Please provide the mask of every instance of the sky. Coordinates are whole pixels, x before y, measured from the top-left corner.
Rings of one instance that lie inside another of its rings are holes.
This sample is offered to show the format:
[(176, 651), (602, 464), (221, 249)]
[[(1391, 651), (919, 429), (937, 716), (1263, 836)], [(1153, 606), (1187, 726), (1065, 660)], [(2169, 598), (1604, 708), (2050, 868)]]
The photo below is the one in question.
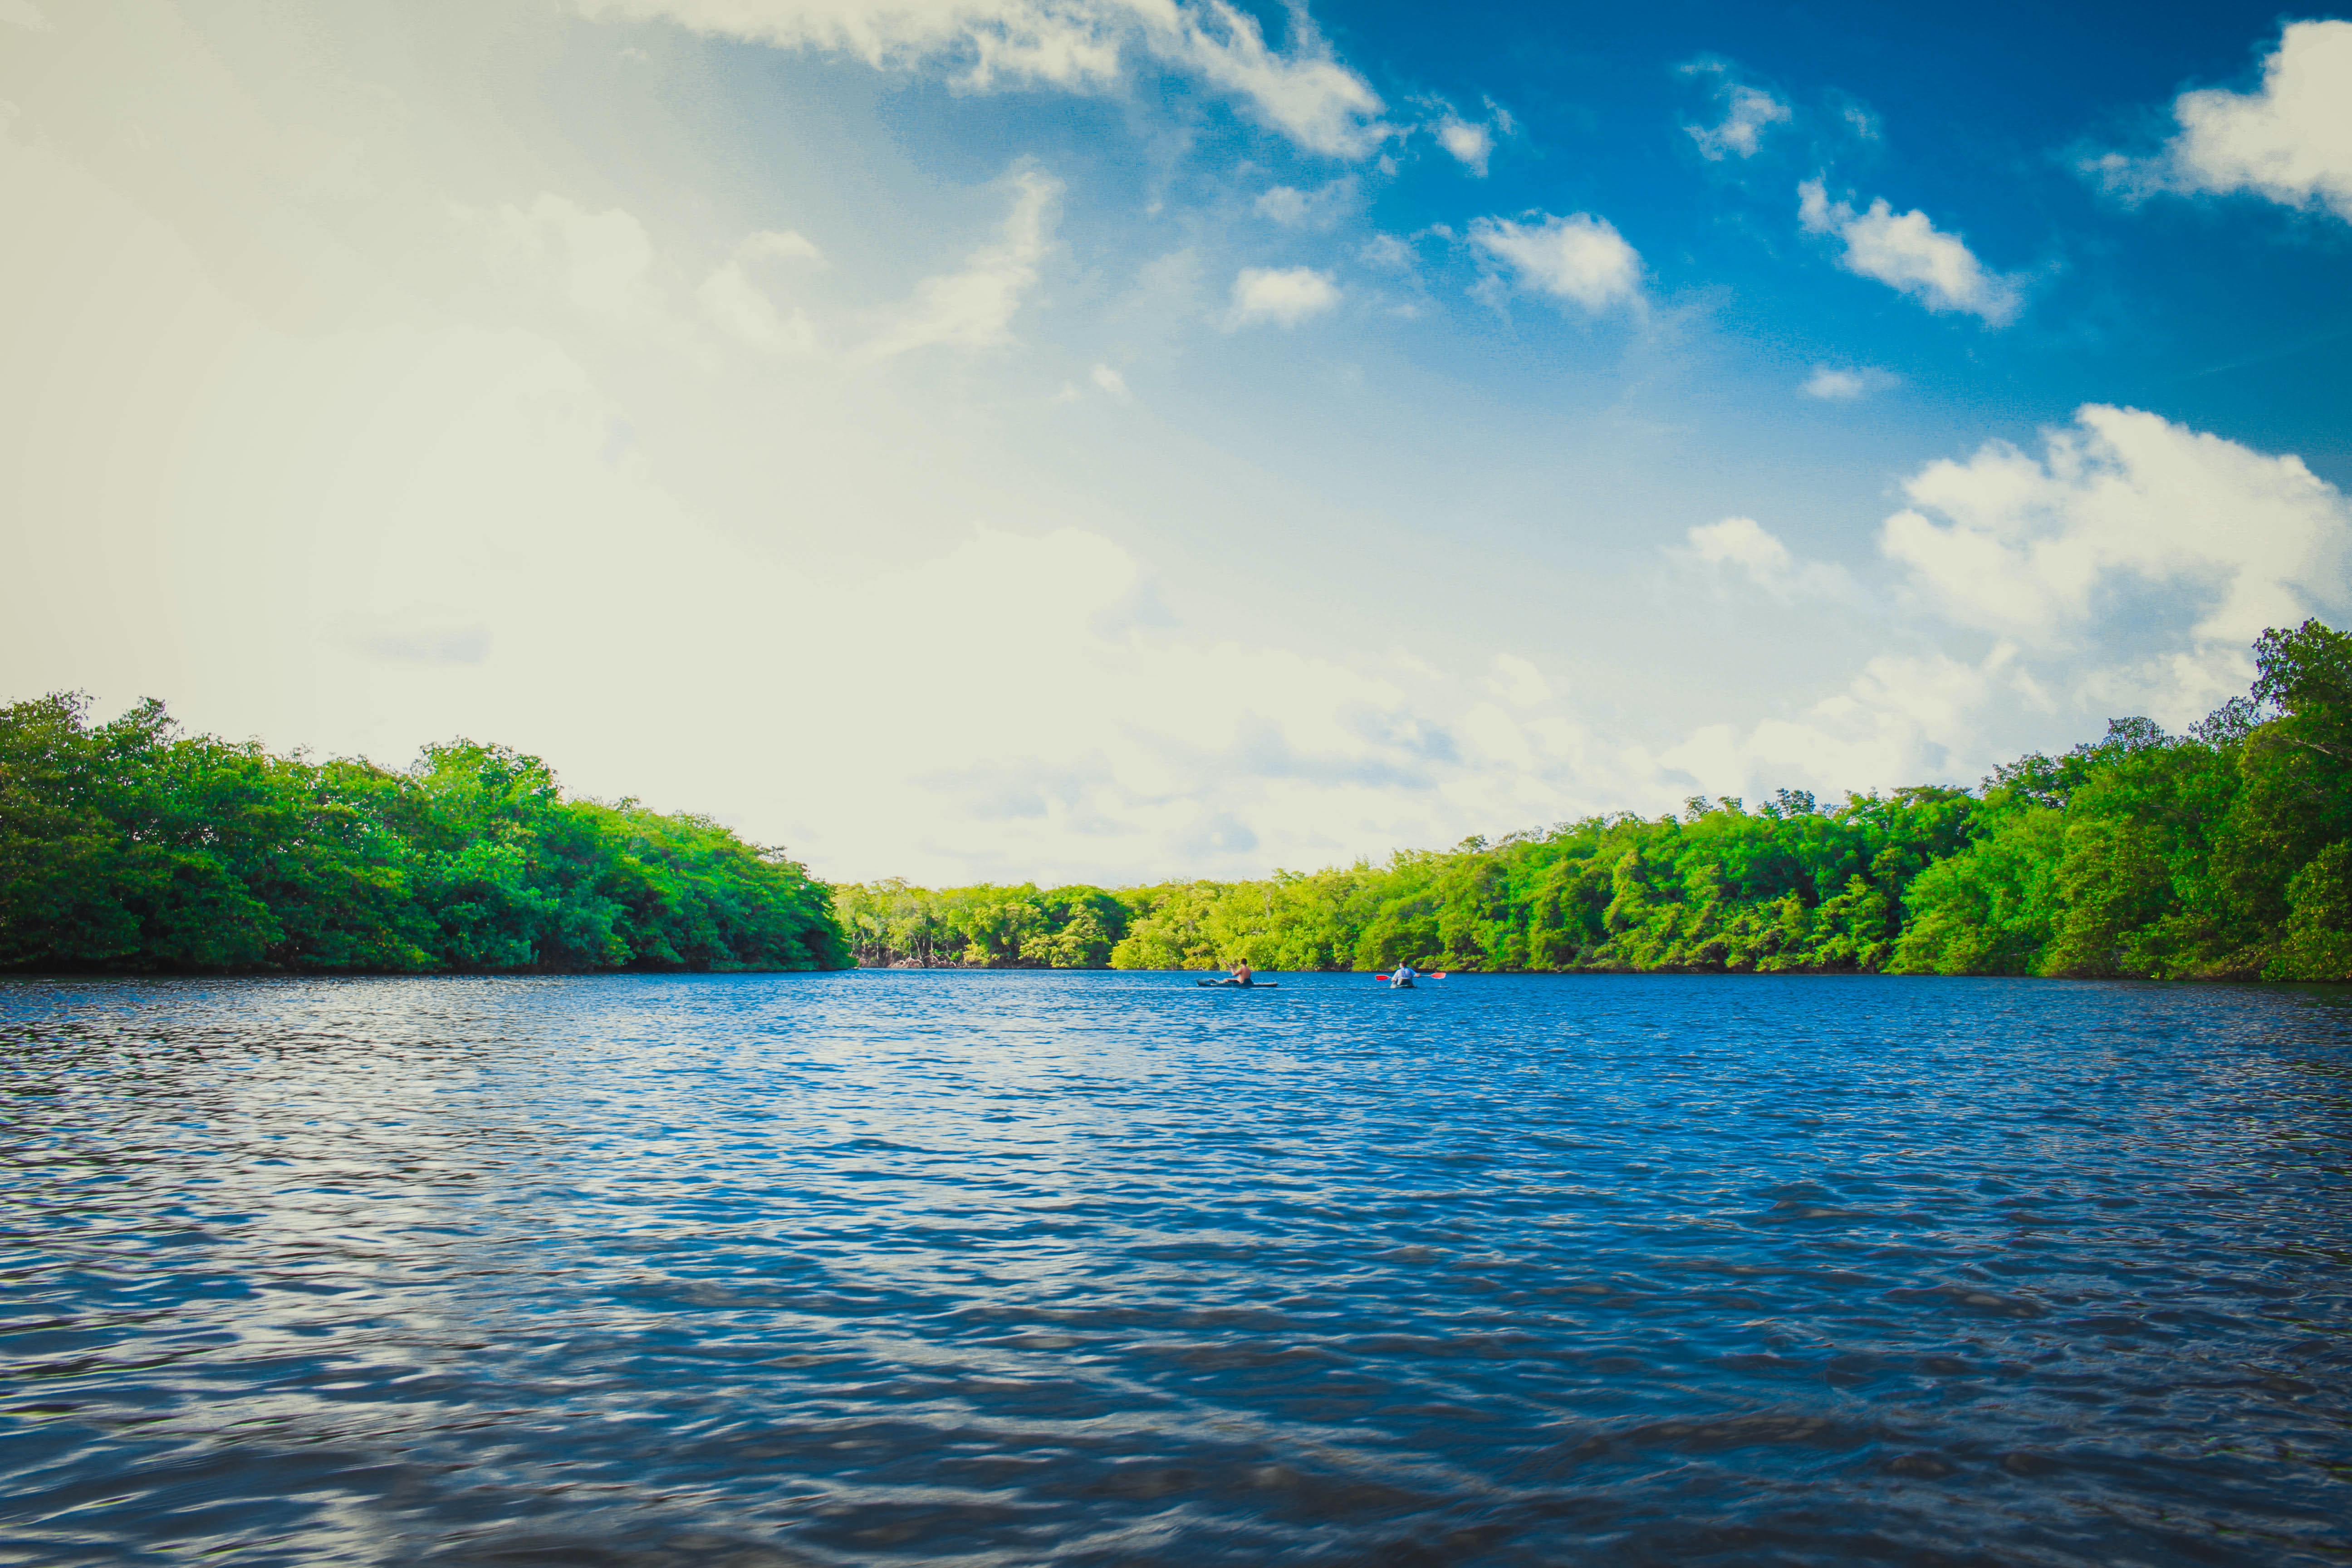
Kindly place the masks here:
[(397, 767), (460, 735), (543, 756), (572, 792), (706, 814), (835, 879), (1134, 881), (1301, 869), (1686, 800), (1960, 783), (2141, 713), (2179, 731), (2247, 686), (2257, 634), (2352, 607), (2352, 19), (2234, 5), (1244, 5), (1203, 0), (418, 0), (372, 5), (0, 0), (0, 701), (80, 689), (102, 717), (153, 695), (194, 730)]

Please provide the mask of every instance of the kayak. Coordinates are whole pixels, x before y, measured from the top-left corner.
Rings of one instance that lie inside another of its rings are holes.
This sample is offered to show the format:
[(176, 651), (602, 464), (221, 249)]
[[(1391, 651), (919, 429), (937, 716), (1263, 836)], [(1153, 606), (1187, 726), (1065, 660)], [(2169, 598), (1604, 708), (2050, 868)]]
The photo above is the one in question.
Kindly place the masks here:
[(1196, 979), (1196, 984), (1202, 987), (1223, 987), (1250, 989), (1264, 989), (1279, 988), (1279, 983), (1253, 981), (1245, 984), (1229, 978), (1217, 980), (1204, 979)]

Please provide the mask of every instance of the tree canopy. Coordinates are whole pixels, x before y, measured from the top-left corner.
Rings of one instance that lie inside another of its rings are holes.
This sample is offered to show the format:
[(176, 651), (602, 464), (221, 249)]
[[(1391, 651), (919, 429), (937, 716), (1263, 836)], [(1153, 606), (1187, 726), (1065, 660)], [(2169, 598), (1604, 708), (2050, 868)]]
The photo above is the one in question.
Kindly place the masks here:
[(2002, 765), (1976, 790), (1927, 786), (1856, 795), (1826, 808), (1806, 793), (1781, 791), (1767, 803), (1693, 798), (1682, 812), (1654, 818), (1618, 814), (1351, 867), (1234, 882), (1194, 880), (1125, 889), (989, 887), (929, 890), (893, 881), (836, 889), (861, 963), (1206, 969), (1244, 961), (1267, 970), (1379, 969), (1400, 961), (1457, 971), (1821, 971), (2172, 977), (2352, 979), (2352, 638), (2314, 621), (2259, 640), (2253, 689), (2181, 736), (2140, 717), (2114, 721), (2101, 740)]
[(317, 763), (183, 731), (152, 700), (108, 724), (92, 724), (86, 698), (58, 694), (0, 709), (0, 968), (30, 969), (438, 971), (839, 968), (850, 962), (827, 888), (779, 850), (751, 845), (709, 818), (564, 797), (546, 763), (505, 747), (462, 741), (430, 748), (404, 773), (351, 759)]
[(1935, 785), (1852, 795), (1832, 806), (1787, 790), (1762, 803), (1698, 797), (1657, 818), (1622, 813), (1321, 871), (1115, 889), (1026, 883), (928, 889), (894, 880), (827, 888), (779, 850), (750, 845), (710, 818), (565, 797), (540, 759), (467, 740), (430, 748), (405, 772), (350, 759), (319, 763), (182, 731), (156, 701), (94, 725), (83, 697), (60, 695), (0, 709), (0, 968), (391, 970), (829, 969), (849, 963), (1064, 968), (1383, 969), (1398, 962), (1459, 971), (1814, 971), (2340, 980), (2352, 978), (2352, 638), (2312, 620), (2258, 640), (2252, 688), (2180, 736), (2140, 717), (2113, 721), (2101, 740), (2001, 765), (1975, 790)]

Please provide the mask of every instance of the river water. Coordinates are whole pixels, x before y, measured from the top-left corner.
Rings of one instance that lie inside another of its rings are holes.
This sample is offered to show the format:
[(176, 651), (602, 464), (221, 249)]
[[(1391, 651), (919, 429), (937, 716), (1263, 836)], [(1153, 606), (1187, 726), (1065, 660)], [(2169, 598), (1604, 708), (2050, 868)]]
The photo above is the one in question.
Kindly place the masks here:
[(1864, 978), (1460, 978), (1396, 994), (1362, 976), (1286, 977), (1278, 991), (1203, 992), (1178, 975), (877, 972), (818, 976), (68, 983), (0, 984), (0, 1560), (47, 1563), (849, 1564), (2344, 1563), (2352, 1536), (2352, 998), (2315, 990)]

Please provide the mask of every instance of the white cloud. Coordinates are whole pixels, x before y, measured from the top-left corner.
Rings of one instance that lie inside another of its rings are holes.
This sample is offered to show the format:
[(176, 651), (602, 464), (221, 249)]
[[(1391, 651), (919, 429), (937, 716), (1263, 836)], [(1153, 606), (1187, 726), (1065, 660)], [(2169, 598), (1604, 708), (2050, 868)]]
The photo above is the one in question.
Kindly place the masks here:
[[(1335, 61), (1301, 5), (1289, 15), (1296, 48), (1287, 57), (1267, 47), (1256, 20), (1221, 0), (1208, 0), (1192, 8), (1165, 0), (1131, 0), (1135, 9), (1152, 22), (1172, 14), (1173, 26), (1146, 27), (1147, 46), (1192, 68), (1205, 79), (1232, 91), (1255, 109), (1260, 118), (1308, 150), (1335, 155), (1361, 156), (1391, 134), (1376, 119), (1383, 105), (1362, 79)], [(1153, 41), (1170, 30), (1181, 41), (1173, 50)]]
[(1895, 215), (1885, 198), (1875, 199), (1866, 212), (1857, 215), (1847, 202), (1829, 203), (1821, 179), (1801, 184), (1801, 221), (1810, 232), (1837, 234), (1847, 246), (1841, 264), (1852, 272), (1876, 279), (1920, 300), (1931, 310), (1969, 312), (1997, 327), (2011, 320), (2023, 301), (2017, 280), (1987, 270), (1958, 237), (1937, 230), (1922, 211)]
[[(2074, 462), (2035, 447), (2012, 503), (1987, 500), (1992, 609), (1934, 551), (1873, 563), (1917, 597), (1878, 658), (1759, 726), (1691, 731), (1697, 703), (1746, 701), (1668, 648), (1643, 731), (1690, 736), (1664, 760), (1580, 719), (1563, 677), (1613, 680), (1609, 580), (1566, 590), (1583, 615), (1508, 633), (1438, 615), (1428, 634), (1456, 651), (1430, 662), (1358, 647), (1198, 564), (1202, 510), (1252, 494), (1229, 539), (1266, 526), (1263, 588), (1324, 510), (1299, 471), (1196, 444), (1175, 462), (1069, 461), (1072, 434), (1035, 363), (1002, 376), (913, 354), (854, 367), (815, 356), (782, 374), (748, 354), (676, 353), (660, 311), (666, 286), (703, 333), (786, 344), (805, 288), (818, 338), (850, 345), (907, 322), (824, 315), (814, 291), (905, 232), (961, 233), (941, 210), (918, 210), (870, 235), (824, 229), (833, 273), (777, 238), (682, 269), (656, 212), (725, 214), (740, 190), (653, 190), (680, 168), (612, 170), (642, 182), (589, 205), (531, 199), (545, 178), (492, 133), (373, 142), (363, 172), (385, 205), (374, 227), (353, 229), (334, 189), (328, 221), (302, 231), (299, 190), (253, 184), (252, 170), (335, 169), (338, 142), (289, 140), (250, 104), (297, 101), (357, 116), (306, 28), (300, 40), (256, 39), (286, 70), (218, 110), (235, 134), (174, 125), (205, 151), (145, 187), (133, 160), (94, 174), (137, 104), (131, 94), (80, 131), (52, 107), (28, 107), (39, 138), (0, 137), (0, 184), (28, 242), (0, 246), (0, 296), (56, 306), (0, 312), (0, 424), (23, 434), (0, 458), (0, 658), (18, 693), (88, 686), (110, 705), (152, 690), (201, 727), (404, 762), (421, 740), (471, 732), (546, 754), (576, 789), (719, 812), (839, 875), (1151, 877), (1309, 865), (1759, 782), (1862, 784), (1973, 775), (1996, 756), (2096, 731), (2088, 702), (2186, 702), (2225, 643), (2193, 630), (2251, 583), (2285, 609), (2340, 597), (2341, 499), (2282, 460), (2177, 430)], [(950, 240), (906, 311), (918, 342), (970, 342), (1024, 333), (1052, 267), (1050, 206), (1015, 181), (980, 226), (1028, 207), (1035, 226)], [(1184, 374), (1170, 339), (1227, 303), (1192, 251), (1100, 262), (1135, 288), (1065, 340), (1092, 346), (1066, 371), (1078, 400), (1111, 395), (1091, 356)], [(2168, 510), (2209, 483), (2208, 520), (2145, 568), (2105, 567), (2057, 634), (2003, 629), (2000, 594), (2045, 594), (2058, 544), (2085, 531), (2098, 473), (2122, 477), (2117, 523), (2171, 538)], [(1741, 590), (1803, 583), (1803, 551), (1721, 527), (1685, 547)], [(1783, 691), (1862, 616), (1787, 616)], [(461, 293), (483, 243), (544, 299)], [(745, 723), (745, 672), (785, 672), (787, 724)], [(465, 228), (446, 219), (452, 192), (519, 192), (518, 208)], [(118, 51), (201, 84), (203, 51), (163, 54), (142, 34)], [(2301, 525), (2312, 548), (2234, 566), (2235, 531), (2276, 542)], [(1482, 494), (1537, 493), (1496, 447), (1471, 478)], [(730, 260), (772, 315), (699, 289)], [(971, 700), (973, 666), (1055, 672)], [(1978, 528), (1934, 504), (1925, 474), (1912, 507), (1936, 536)], [(57, 103), (117, 89), (112, 67), (82, 70)], [(1475, 416), (1476, 389), (1417, 409), (1439, 424)], [(1157, 607), (1148, 551), (1171, 560), (1172, 609)], [(2008, 471), (1958, 453), (1977, 495)], [(2055, 701), (2065, 715), (2021, 736), (2017, 713)], [(1803, 497), (1780, 496), (1758, 515), (1802, 516)], [(1610, 483), (1607, 463), (1544, 471)], [(1349, 447), (1378, 481), (1382, 453)], [(239, 272), (272, 247), (284, 265)], [(443, 167), (452, 144), (484, 162)]]
[(554, 289), (584, 312), (614, 317), (644, 314), (659, 310), (659, 298), (650, 282), (653, 247), (642, 224), (628, 212), (616, 208), (593, 213), (565, 197), (543, 193), (528, 210), (505, 205), (488, 226), (489, 258), (494, 270), (513, 280)]
[(1938, 778), (1964, 780), (1983, 773), (2003, 742), (1998, 721), (2005, 710), (2045, 703), (2038, 684), (2018, 668), (2016, 649), (2002, 644), (1975, 663), (1937, 653), (1874, 657), (1844, 688), (1788, 718), (1769, 719), (1745, 729), (1729, 724), (1706, 725), (1659, 754), (1657, 762), (1720, 793), (1754, 793), (1775, 787), (1807, 787), (1832, 799), (1849, 789), (1889, 786)]
[(807, 353), (815, 347), (815, 331), (805, 311), (796, 307), (785, 314), (752, 279), (752, 269), (773, 263), (822, 264), (822, 254), (814, 244), (794, 231), (765, 231), (750, 236), (702, 285), (698, 295), (707, 317), (727, 332), (755, 348), (772, 353)]
[(1289, 227), (1328, 229), (1349, 214), (1357, 205), (1359, 183), (1352, 175), (1336, 180), (1310, 193), (1283, 184), (1271, 188), (1258, 197), (1254, 207), (1257, 214)]
[(1301, 6), (1291, 13), (1291, 49), (1270, 47), (1256, 19), (1222, 0), (574, 0), (581, 12), (594, 18), (666, 19), (700, 33), (736, 37), (780, 47), (840, 50), (879, 68), (907, 68), (933, 64), (961, 66), (960, 85), (983, 90), (1002, 81), (1046, 84), (1076, 91), (1106, 88), (1122, 78), (1122, 53), (1129, 46), (1233, 95), (1262, 121), (1309, 151), (1350, 157), (1367, 154), (1391, 132), (1379, 120), (1382, 102), (1360, 76), (1338, 62)]
[(1014, 199), (997, 242), (974, 252), (959, 271), (922, 279), (912, 300), (900, 308), (864, 350), (868, 356), (886, 356), (929, 346), (989, 348), (1012, 342), (1011, 321), (1038, 275), (1038, 266), (1047, 249), (1052, 206), (1064, 190), (1060, 183), (1034, 169), (1024, 167), (1010, 178)]
[(1786, 575), (1793, 560), (1782, 542), (1750, 518), (1733, 516), (1713, 524), (1694, 526), (1686, 536), (1700, 560), (1712, 564), (1735, 563), (1758, 575)]
[(1512, 707), (1523, 709), (1536, 708), (1550, 702), (1554, 697), (1553, 689), (1536, 665), (1522, 658), (1507, 653), (1497, 653), (1491, 659), (1486, 684), (1488, 689)]
[(1509, 268), (1520, 288), (1578, 304), (1594, 314), (1620, 303), (1638, 308), (1641, 301), (1641, 258), (1606, 219), (1578, 212), (1564, 217), (1530, 213), (1530, 223), (1491, 217), (1475, 219), (1469, 228), (1469, 242), (1475, 250)]
[(2352, 21), (2323, 20), (2295, 23), (2284, 27), (2278, 48), (2264, 60), (2262, 87), (2251, 94), (2208, 89), (2182, 93), (2172, 106), (2179, 132), (2157, 158), (2141, 161), (2113, 153), (2086, 163), (2084, 169), (2126, 195), (2250, 192), (2294, 208), (2324, 206), (2352, 221)]
[(1882, 138), (1882, 127), (1878, 116), (1865, 106), (1848, 99), (1840, 105), (1839, 117), (1851, 135), (1863, 142), (1876, 142)]
[(1487, 174), (1489, 159), (1495, 145), (1494, 134), (1484, 125), (1464, 121), (1457, 116), (1448, 115), (1438, 126), (1435, 138), (1446, 152), (1481, 178)]
[(1122, 374), (1109, 364), (1098, 363), (1092, 368), (1090, 378), (1096, 386), (1115, 399), (1123, 402), (1129, 400), (1130, 394)]
[(1800, 390), (1806, 395), (1825, 401), (1855, 401), (1877, 392), (1890, 389), (1900, 384), (1900, 379), (1889, 372), (1873, 367), (1845, 368), (1820, 366), (1801, 384)]
[[(2352, 605), (2352, 503), (2292, 457), (2269, 455), (2136, 411), (2088, 405), (2070, 429), (2048, 432), (2040, 458), (1994, 442), (1966, 461), (1932, 462), (1904, 487), (1913, 505), (1885, 520), (1880, 547), (1906, 575), (1914, 605), (1906, 626), (1936, 641), (1957, 632), (1990, 638), (1981, 656), (1890, 651), (1872, 658), (1847, 687), (1790, 717), (1699, 728), (1655, 760), (1719, 791), (1792, 784), (1831, 789), (1978, 776), (2026, 744), (2045, 715), (2087, 730), (2107, 716), (2141, 712), (2179, 729), (2244, 689), (2252, 673), (2245, 649), (2260, 631)], [(1809, 569), (1751, 519), (1733, 518), (1690, 531), (1690, 558), (1739, 573), (1787, 599)]]
[(1759, 149), (1764, 130), (1773, 124), (1790, 121), (1790, 108), (1766, 90), (1726, 80), (1720, 91), (1726, 117), (1717, 126), (1685, 126), (1703, 156), (1714, 162), (1730, 156), (1751, 158)]
[(1287, 328), (1335, 308), (1341, 293), (1328, 274), (1303, 267), (1284, 268), (1248, 268), (1239, 272), (1233, 285), (1227, 322), (1228, 328), (1267, 321)]
[[(1342, 862), (1364, 847), (1440, 843), (1633, 801), (1659, 804), (1673, 796), (1645, 752), (1596, 740), (1530, 661), (1505, 652), (1460, 675), (1404, 655), (1381, 658), (1349, 649), (1318, 655), (1279, 641), (1206, 639), (1168, 615), (1140, 625), (1132, 606), (1152, 601), (1150, 568), (1106, 538), (1076, 529), (1028, 536), (982, 528), (944, 555), (898, 568), (893, 579), (894, 622), (908, 632), (876, 647), (860, 677), (908, 694), (916, 709), (874, 741), (858, 765), (873, 780), (909, 779), (859, 807), (858, 820), (899, 813), (898, 860), (856, 868), (930, 874), (938, 856), (962, 873), (1060, 874), (1074, 850), (1152, 876), (1176, 866), (1213, 872)], [(984, 645), (1011, 668), (1051, 667), (1061, 672), (1050, 689), (981, 705), (930, 678), (945, 650)], [(1108, 703), (1130, 717), (1113, 728), (1085, 721)], [(830, 697), (809, 718), (829, 724)]]
[(1036, 4), (1022, 0), (950, 0), (929, 4), (865, 0), (578, 0), (578, 10), (593, 19), (667, 19), (698, 33), (736, 37), (780, 47), (839, 50), (878, 68), (907, 68), (947, 57), (962, 64), (964, 86), (984, 89), (1001, 78), (1077, 89), (1117, 78), (1121, 43), (1129, 20), (1129, 6)]
[[(278, 333), (242, 314), (161, 224), (136, 228), (127, 331), (39, 361), (45, 438), (8, 454), (0, 554), (24, 570), (0, 574), (0, 662), (23, 691), (88, 686), (110, 702), (153, 690), (194, 725), (403, 764), (421, 741), (467, 732), (548, 756), (573, 790), (723, 813), (762, 842), (784, 841), (829, 876), (1132, 878), (1318, 865), (1660, 796), (1639, 753), (1597, 742), (1508, 663), (1510, 711), (1495, 701), (1483, 650), (1458, 674), (1276, 631), (1239, 640), (1191, 628), (1161, 605), (1151, 570), (1127, 547), (1087, 530), (886, 531), (891, 513), (992, 505), (969, 468), (915, 491), (899, 430), (842, 401), (838, 380), (735, 375), (698, 412), (723, 423), (735, 398), (753, 398), (740, 429), (792, 432), (789, 507), (768, 487), (684, 500), (616, 434), (627, 409), (551, 336), (510, 325), (392, 323), (331, 333)], [(713, 672), (844, 670), (856, 679), (790, 681), (787, 726), (743, 722), (745, 684)], [(992, 668), (1056, 671), (978, 702), (963, 680), (979, 649)], [(151, 406), (121, 395), (144, 370), (193, 390)], [(26, 159), (88, 190), (80, 172), (0, 143), (0, 181)], [(92, 455), (126, 447), (168, 453), (163, 466), (101, 465)], [(871, 530), (881, 542), (866, 554), (821, 548), (835, 533)], [(639, 364), (729, 376), (658, 353)], [(810, 753), (851, 759), (835, 769), (796, 765)], [(1034, 500), (1027, 489), (994, 499), (1008, 510)], [(876, 719), (874, 691), (894, 693), (887, 721)]]
[(1798, 561), (1777, 536), (1750, 518), (1732, 515), (1715, 523), (1692, 527), (1687, 532), (1688, 557), (1703, 567), (1734, 570), (1783, 603), (1798, 597), (1822, 597), (1851, 601), (1860, 596), (1846, 570), (1833, 563)]
[(1887, 519), (1881, 542), (1885, 555), (1908, 570), (1916, 588), (1951, 619), (2047, 649), (2072, 647), (2091, 632), (2120, 594), (2165, 594), (2182, 601), (2188, 644), (2235, 659), (2262, 629), (2296, 623), (2321, 603), (2344, 602), (2346, 551), (2352, 546), (2352, 506), (2294, 456), (2275, 457), (2134, 410), (2091, 404), (2079, 410), (2074, 428), (2046, 432), (2042, 458), (1996, 441), (1965, 462), (1932, 463), (1904, 487), (1913, 506)]

